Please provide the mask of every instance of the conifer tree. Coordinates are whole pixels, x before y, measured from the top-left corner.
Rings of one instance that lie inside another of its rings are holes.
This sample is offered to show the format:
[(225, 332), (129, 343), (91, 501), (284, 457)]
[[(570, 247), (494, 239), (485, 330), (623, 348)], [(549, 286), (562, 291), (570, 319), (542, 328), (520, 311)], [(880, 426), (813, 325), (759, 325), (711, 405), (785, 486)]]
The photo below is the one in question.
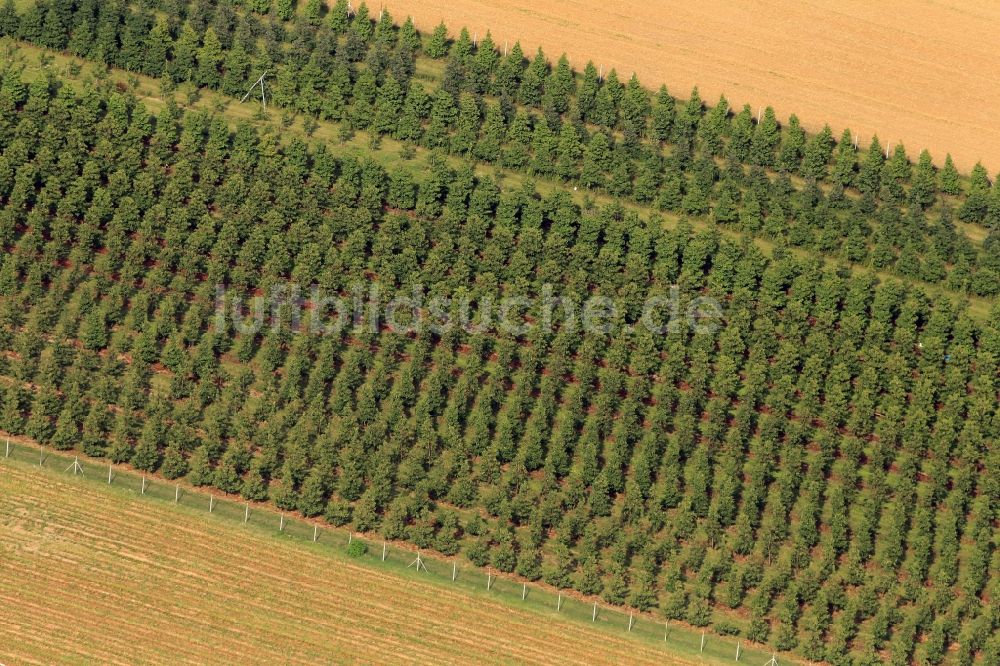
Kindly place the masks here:
[(861, 166), (857, 180), (859, 190), (863, 193), (871, 194), (875, 194), (880, 186), (882, 166), (884, 162), (883, 151), (877, 137), (873, 137), (864, 162)]
[(168, 70), (172, 79), (176, 81), (189, 81), (194, 77), (196, 70), (196, 63), (199, 47), (198, 36), (189, 22), (185, 22), (173, 47), (173, 55)]
[(504, 58), (500, 60), (493, 78), (493, 94), (502, 99), (512, 102), (517, 99), (524, 68), (524, 55), (519, 43), (516, 42)]
[(306, 4), (303, 10), (303, 16), (308, 24), (315, 26), (318, 26), (322, 23), (325, 4), (324, 0), (307, 0)]
[(411, 17), (407, 16), (399, 31), (399, 46), (407, 53), (409, 57), (413, 57), (421, 48), (421, 43), (420, 36), (415, 27)]
[(72, 410), (68, 404), (60, 413), (58, 418), (52, 440), (52, 446), (59, 450), (69, 450), (73, 448), (79, 440), (79, 430)]
[(675, 114), (675, 101), (668, 91), (666, 85), (661, 85), (656, 97), (656, 102), (652, 112), (652, 132), (657, 141), (666, 142), (670, 138)]
[(66, 46), (68, 39), (67, 25), (64, 24), (60, 15), (57, 9), (58, 4), (54, 4), (45, 11), (44, 16), (40, 43), (45, 47), (56, 50), (62, 50)]
[(910, 193), (910, 199), (925, 209), (931, 206), (935, 203), (937, 188), (937, 178), (930, 153), (925, 149), (921, 153), (918, 159), (918, 163), (913, 175), (912, 185)]
[(298, 499), (298, 509), (304, 516), (311, 517), (319, 515), (327, 508), (327, 495), (329, 488), (329, 472), (321, 465), (316, 465), (310, 471), (303, 482)]
[(148, 35), (143, 60), (142, 71), (151, 76), (157, 77), (163, 74), (167, 65), (168, 56), (172, 43), (168, 25), (165, 17), (158, 17)]
[(279, 19), (283, 21), (289, 21), (293, 17), (295, 9), (295, 0), (276, 0), (276, 14)]
[(711, 155), (718, 155), (722, 154), (724, 136), (728, 122), (729, 104), (724, 96), (720, 96), (719, 102), (702, 117), (698, 127), (698, 137), (703, 148)]
[(960, 176), (949, 153), (946, 157), (945, 162), (940, 175), (941, 187), (941, 191), (950, 195), (957, 195), (961, 193)]
[(547, 174), (553, 171), (556, 159), (557, 140), (547, 122), (542, 119), (535, 126), (531, 143), (533, 154), (531, 163), (534, 170), (539, 173)]
[(197, 84), (212, 88), (218, 88), (221, 82), (219, 68), (223, 60), (222, 46), (213, 28), (209, 27), (204, 35), (202, 47), (198, 50), (197, 61)]
[(14, 4), (13, 0), (5, 0), (0, 7), (0, 37), (18, 35), (20, 30), (20, 17)]
[(775, 153), (781, 141), (781, 136), (777, 120), (772, 108), (768, 106), (764, 111), (763, 116), (755, 127), (751, 141), (750, 158), (751, 164), (767, 167), (775, 165)]
[(106, 407), (96, 402), (93, 402), (83, 423), (81, 440), (83, 452), (88, 455), (100, 457), (104, 455), (107, 442), (107, 423), (108, 415)]
[(473, 95), (466, 93), (461, 96), (459, 104), (459, 112), (455, 128), (455, 132), (451, 140), (451, 151), (465, 155), (470, 153), (475, 146), (480, 125), (480, 110), (478, 102)]
[(830, 158), (833, 145), (833, 139), (830, 127), (826, 124), (822, 131), (810, 138), (805, 147), (801, 167), (801, 174), (805, 179), (823, 180), (827, 173), (827, 165)]
[(132, 454), (131, 461), (136, 468), (144, 471), (153, 472), (159, 467), (160, 461), (160, 454), (157, 441), (155, 437), (148, 433), (148, 427), (145, 427), (141, 436)]
[(562, 114), (568, 109), (570, 96), (577, 90), (574, 77), (565, 54), (563, 54), (545, 84), (545, 91), (552, 102), (552, 106), (557, 113)]
[(366, 3), (362, 0), (351, 21), (350, 30), (353, 34), (357, 36), (362, 43), (366, 43), (371, 39), (373, 31), (372, 23)]
[(802, 153), (805, 143), (805, 134), (800, 125), (798, 118), (793, 114), (789, 119), (789, 124), (784, 134), (776, 166), (782, 171), (791, 172), (797, 171), (801, 163)]
[(731, 125), (728, 155), (733, 159), (741, 163), (749, 162), (752, 138), (754, 134), (754, 126), (750, 107), (747, 103), (740, 112), (735, 116)]
[(240, 490), (241, 496), (248, 500), (255, 501), (264, 501), (267, 497), (267, 482), (264, 476), (263, 466), (259, 457), (255, 457), (252, 463)]
[(529, 106), (537, 106), (541, 104), (543, 90), (548, 68), (543, 51), (539, 48), (532, 62), (525, 71), (521, 81), (520, 91), (519, 93), (521, 102)]
[(447, 27), (442, 20), (435, 29), (429, 38), (425, 47), (424, 51), (426, 55), (434, 59), (440, 59), (448, 55), (449, 49), (449, 40)]
[(626, 146), (636, 148), (646, 132), (647, 121), (651, 111), (651, 106), (645, 90), (641, 86), (637, 77), (634, 73), (625, 89), (621, 104), (622, 124), (624, 135), (624, 142)]
[(380, 88), (375, 105), (372, 129), (381, 134), (390, 134), (394, 132), (401, 113), (404, 101), (404, 93), (402, 88), (393, 76), (388, 75)]
[(506, 133), (506, 128), (502, 112), (498, 105), (491, 105), (487, 107), (486, 115), (481, 134), (474, 151), (475, 156), (479, 159), (489, 162), (496, 162), (500, 157), (501, 149)]
[(44, 6), (41, 4), (32, 4), (23, 15), (21, 15), (19, 20), (18, 37), (23, 40), (34, 43), (40, 43), (44, 32)]
[(258, 14), (265, 15), (271, 11), (272, 4), (272, 0), (250, 0), (250, 9)]
[(855, 171), (856, 157), (854, 148), (852, 142), (853, 138), (850, 130), (845, 129), (837, 145), (834, 157), (834, 163), (831, 178), (833, 182), (845, 187), (852, 185), (855, 177)]
[(350, 20), (347, 0), (337, 0), (326, 16), (326, 24), (334, 34), (339, 35), (345, 34), (349, 28)]
[(577, 96), (577, 105), (581, 115), (584, 120), (590, 120), (592, 111), (596, 102), (596, 98), (600, 88), (599, 73), (592, 61), (588, 61), (583, 73), (582, 81)]
[(520, 168), (527, 164), (530, 157), (531, 129), (529, 117), (522, 111), (518, 111), (508, 130), (505, 145), (502, 151), (502, 162), (505, 167), (512, 168)]
[(160, 467), (160, 471), (167, 479), (171, 480), (179, 478), (187, 474), (188, 470), (187, 461), (180, 447), (177, 443), (171, 443), (165, 450), (162, 463)]
[(958, 215), (961, 220), (968, 222), (982, 223), (988, 211), (990, 184), (988, 174), (980, 162), (973, 167), (970, 177), (968, 194), (958, 211)]
[(197, 448), (191, 457), (189, 463), (189, 470), (187, 476), (187, 480), (195, 486), (203, 486), (212, 483), (212, 473), (210, 453), (207, 445), (203, 444)]

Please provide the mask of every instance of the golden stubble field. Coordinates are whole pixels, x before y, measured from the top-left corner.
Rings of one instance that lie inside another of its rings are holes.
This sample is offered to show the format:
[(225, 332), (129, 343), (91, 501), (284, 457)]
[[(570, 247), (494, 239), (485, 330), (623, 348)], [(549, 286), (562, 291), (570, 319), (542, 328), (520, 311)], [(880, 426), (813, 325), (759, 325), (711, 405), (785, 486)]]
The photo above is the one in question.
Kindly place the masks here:
[(1000, 168), (1000, 125), (994, 118), (1000, 99), (1000, 48), (1000, 3), (965, 0), (666, 0), (642, 3), (612, 0), (396, 0), (387, 5), (396, 16), (412, 15), (419, 29), (430, 30), (443, 18), (455, 35), (463, 25), (481, 37), (489, 29), (498, 45), (519, 40), (530, 55), (539, 44), (552, 59), (564, 51), (579, 70), (589, 60), (617, 70), (623, 79), (635, 71), (648, 88), (666, 83), (674, 94), (686, 98), (692, 86), (698, 85), (704, 99), (714, 102), (723, 92), (735, 107), (772, 105), (782, 120), (795, 112), (810, 130), (829, 122), (838, 137), (845, 127), (854, 130), (865, 145), (874, 133), (884, 142), (903, 142), (913, 157), (926, 147), (940, 164), (948, 151), (964, 171), (980, 160), (992, 171)]
[(278, 538), (177, 507), (11, 464), (0, 467), (0, 664), (104, 663), (109, 664), (164, 663), (288, 664), (349, 663), (620, 663), (626, 654), (630, 663), (689, 663), (649, 646), (571, 622), (543, 620), (539, 614), (382, 571), (310, 549), (307, 544)]

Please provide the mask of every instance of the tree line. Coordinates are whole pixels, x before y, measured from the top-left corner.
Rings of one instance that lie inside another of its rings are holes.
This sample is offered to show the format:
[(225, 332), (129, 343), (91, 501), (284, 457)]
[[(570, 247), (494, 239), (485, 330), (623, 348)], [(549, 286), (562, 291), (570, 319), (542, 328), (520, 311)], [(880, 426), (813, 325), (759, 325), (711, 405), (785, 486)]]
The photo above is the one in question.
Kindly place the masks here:
[[(874, 138), (866, 151), (856, 152), (849, 131), (836, 140), (828, 128), (809, 137), (794, 116), (782, 127), (770, 107), (757, 119), (750, 108), (730, 109), (725, 98), (708, 108), (695, 89), (683, 103), (663, 88), (651, 95), (634, 76), (623, 84), (613, 70), (602, 78), (592, 63), (576, 74), (563, 57), (553, 65), (541, 50), (528, 59), (517, 44), (502, 55), (488, 35), (474, 45), (466, 30), (452, 40), (444, 26), (423, 38), (408, 20), (398, 27), (386, 11), (375, 21), (363, 3), (352, 16), (342, 1), (326, 12), (311, 2), (291, 14), (265, 3), (149, 1), (135, 5), (91, 1), (34, 5), (20, 17), (11, 8), (0, 12), (0, 33), (136, 72), (211, 88), (240, 98), (260, 73), (273, 72), (272, 102), (313, 119), (338, 121), (348, 136), (355, 128), (629, 199), (671, 214), (708, 218), (721, 225), (914, 280), (939, 283), (953, 291), (987, 297), (1000, 293), (1000, 193), (979, 164), (964, 185), (949, 156), (939, 171), (925, 150), (913, 165), (901, 144), (890, 150)], [(444, 60), (441, 76), (431, 81), (414, 76), (419, 58)], [(979, 246), (957, 228), (956, 221), (982, 225), (991, 230)]]

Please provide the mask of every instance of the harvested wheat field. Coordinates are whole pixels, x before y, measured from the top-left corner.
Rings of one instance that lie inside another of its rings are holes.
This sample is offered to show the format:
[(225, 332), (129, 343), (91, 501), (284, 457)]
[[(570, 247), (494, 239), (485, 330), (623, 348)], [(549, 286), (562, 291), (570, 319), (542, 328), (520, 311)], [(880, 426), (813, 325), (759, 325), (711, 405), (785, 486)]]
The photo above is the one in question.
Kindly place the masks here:
[(544, 618), (536, 612), (518, 611), (503, 604), (362, 566), (299, 543), (167, 504), (162, 504), (85, 481), (11, 464), (0, 465), (0, 607), (5, 608), (0, 628), (0, 664), (107, 663), (499, 663), (620, 663), (624, 654), (631, 663), (691, 663), (666, 655), (665, 651), (575, 623)]
[(724, 92), (732, 105), (772, 105), (781, 119), (795, 112), (810, 130), (829, 122), (837, 137), (845, 127), (857, 132), (863, 144), (874, 134), (892, 143), (903, 142), (913, 157), (927, 147), (940, 164), (948, 151), (964, 171), (980, 160), (991, 170), (1000, 169), (1000, 128), (992, 114), (1000, 100), (1000, 81), (994, 76), (1000, 65), (995, 35), (1000, 34), (1000, 4), (961, 0), (712, 0), (641, 3), (598, 0), (399, 0), (389, 6), (397, 15), (411, 14), (420, 29), (429, 31), (443, 18), (454, 34), (463, 26), (481, 36), (489, 29), (498, 44), (519, 39), (529, 55), (540, 44), (552, 59), (564, 51), (579, 70), (589, 59), (626, 77), (634, 71), (649, 88), (664, 83), (682, 98), (697, 84), (705, 100), (714, 101)]

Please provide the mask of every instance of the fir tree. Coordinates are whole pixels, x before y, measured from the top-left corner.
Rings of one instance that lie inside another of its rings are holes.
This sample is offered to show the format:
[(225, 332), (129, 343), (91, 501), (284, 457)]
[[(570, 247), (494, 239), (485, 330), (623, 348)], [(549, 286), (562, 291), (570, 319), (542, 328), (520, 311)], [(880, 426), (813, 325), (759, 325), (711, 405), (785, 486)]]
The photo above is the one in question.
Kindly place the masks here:
[(245, 499), (253, 501), (264, 501), (267, 497), (268, 491), (268, 487), (259, 458), (255, 458), (251, 464), (250, 468), (242, 485), (240, 492)]
[(852, 143), (852, 135), (850, 130), (845, 129), (837, 145), (834, 160), (833, 172), (831, 177), (833, 182), (839, 184), (844, 187), (850, 186), (854, 182), (855, 174), (856, 154)]
[(547, 73), (548, 67), (543, 51), (539, 48), (533, 60), (524, 73), (522, 79), (519, 93), (521, 102), (526, 105), (531, 106), (537, 106), (541, 103), (544, 85)]
[(563, 53), (545, 84), (545, 91), (551, 100), (553, 109), (560, 114), (564, 113), (569, 107), (569, 99), (576, 89), (575, 80), (566, 55)]
[(385, 80), (378, 92), (378, 96), (375, 104), (373, 124), (372, 129), (381, 134), (389, 134), (394, 133), (401, 113), (404, 101), (404, 92), (398, 82), (390, 74)]
[(818, 180), (822, 180), (826, 177), (828, 164), (831, 154), (833, 143), (832, 132), (827, 124), (822, 131), (811, 138), (805, 146), (800, 173), (804, 178)]
[(366, 3), (362, 0), (351, 21), (350, 30), (353, 34), (357, 36), (361, 43), (366, 43), (371, 39), (373, 31), (372, 23)]
[(189, 470), (187, 476), (187, 480), (195, 486), (203, 486), (212, 483), (212, 473), (210, 452), (207, 446), (203, 444), (197, 448), (191, 457), (189, 463)]
[(223, 60), (222, 46), (213, 28), (209, 27), (205, 33), (202, 47), (198, 50), (197, 63), (197, 76), (196, 80), (199, 85), (215, 88), (219, 87), (221, 80), (219, 68)]
[(596, 102), (596, 98), (600, 88), (599, 73), (591, 60), (584, 69), (582, 80), (577, 97), (577, 105), (582, 118), (585, 120), (590, 120), (592, 111)]
[(495, 162), (499, 159), (502, 145), (506, 132), (506, 128), (502, 112), (498, 105), (491, 105), (487, 108), (485, 120), (479, 140), (476, 145), (474, 153), (477, 158), (488, 162)]
[(675, 100), (669, 93), (666, 86), (662, 85), (657, 93), (656, 102), (652, 112), (652, 129), (653, 135), (659, 142), (666, 142), (670, 137), (674, 120), (675, 110)]
[(326, 5), (324, 0), (307, 0), (306, 4), (303, 11), (303, 16), (308, 24), (315, 26), (319, 26), (322, 22), (324, 9)]
[(917, 166), (913, 176), (910, 194), (910, 199), (923, 208), (927, 208), (933, 205), (936, 199), (937, 183), (937, 178), (930, 153), (924, 149), (919, 157)]
[(166, 448), (160, 470), (164, 477), (170, 480), (177, 479), (188, 473), (188, 467), (186, 459), (180, 447), (177, 443), (172, 443)]
[(147, 37), (142, 69), (144, 73), (156, 77), (161, 76), (165, 70), (170, 49), (172, 45), (172, 40), (167, 22), (164, 17), (158, 17)]
[(789, 119), (789, 124), (784, 134), (784, 137), (780, 148), (778, 160), (776, 166), (781, 170), (787, 172), (792, 172), (797, 171), (800, 165), (802, 157), (802, 151), (805, 144), (805, 134), (800, 125), (798, 118), (793, 114)]
[(309, 517), (320, 515), (326, 509), (328, 488), (329, 484), (328, 478), (329, 474), (322, 466), (314, 466), (304, 480), (298, 499), (298, 509), (304, 516)]
[(20, 18), (14, 4), (13, 0), (5, 0), (0, 7), (0, 37), (7, 36), (14, 36), (19, 34), (20, 26)]
[(262, 15), (266, 15), (270, 12), (272, 5), (272, 0), (250, 0), (249, 5), (252, 11)]
[(959, 174), (955, 166), (949, 153), (946, 157), (945, 162), (940, 175), (941, 191), (950, 195), (958, 195), (962, 191)]
[(597, 132), (591, 138), (585, 149), (580, 180), (585, 187), (603, 187), (605, 182), (604, 173), (610, 168), (611, 160), (609, 141), (606, 135), (602, 132)]
[(881, 182), (881, 173), (884, 160), (882, 148), (877, 137), (873, 137), (864, 162), (861, 166), (857, 180), (858, 188), (862, 193), (873, 194), (877, 193), (879, 187)]
[(622, 122), (624, 137), (624, 145), (634, 148), (638, 146), (639, 142), (645, 134), (648, 118), (651, 112), (651, 106), (645, 90), (641, 86), (637, 77), (634, 73), (626, 87), (621, 103)]
[(750, 164), (767, 167), (773, 166), (775, 162), (775, 153), (781, 141), (781, 136), (778, 123), (773, 110), (769, 105), (764, 111), (763, 116), (755, 126), (750, 151)]
[(455, 128), (455, 132), (451, 140), (451, 150), (456, 153), (467, 155), (472, 151), (475, 145), (480, 125), (480, 110), (478, 102), (473, 95), (466, 93), (461, 96), (459, 104), (459, 112)]
[(276, 0), (276, 14), (279, 19), (283, 21), (289, 21), (293, 17), (295, 9), (295, 0)]
[(331, 30), (335, 34), (339, 35), (344, 34), (348, 31), (350, 22), (348, 4), (348, 0), (337, 0), (333, 7), (326, 16), (326, 24)]
[(58, 450), (69, 450), (73, 448), (79, 440), (79, 429), (73, 413), (68, 405), (60, 413), (56, 422), (56, 426), (52, 441), (52, 446)]
[(196, 70), (196, 60), (199, 48), (198, 36), (189, 22), (185, 22), (180, 34), (173, 47), (173, 55), (168, 70), (172, 79), (176, 81), (189, 81), (194, 77)]
[(159, 467), (160, 461), (160, 453), (155, 438), (148, 436), (144, 427), (143, 435), (139, 440), (132, 454), (131, 461), (134, 466), (138, 469), (149, 472), (154, 472)]
[(573, 124), (567, 122), (562, 125), (559, 138), (557, 152), (558, 156), (556, 170), (559, 176), (568, 180), (575, 178), (579, 169), (579, 162), (582, 156), (582, 150), (576, 128)]
[(442, 20), (435, 29), (429, 38), (425, 47), (424, 51), (426, 55), (434, 59), (440, 59), (448, 55), (449, 49), (449, 40), (447, 27)]

